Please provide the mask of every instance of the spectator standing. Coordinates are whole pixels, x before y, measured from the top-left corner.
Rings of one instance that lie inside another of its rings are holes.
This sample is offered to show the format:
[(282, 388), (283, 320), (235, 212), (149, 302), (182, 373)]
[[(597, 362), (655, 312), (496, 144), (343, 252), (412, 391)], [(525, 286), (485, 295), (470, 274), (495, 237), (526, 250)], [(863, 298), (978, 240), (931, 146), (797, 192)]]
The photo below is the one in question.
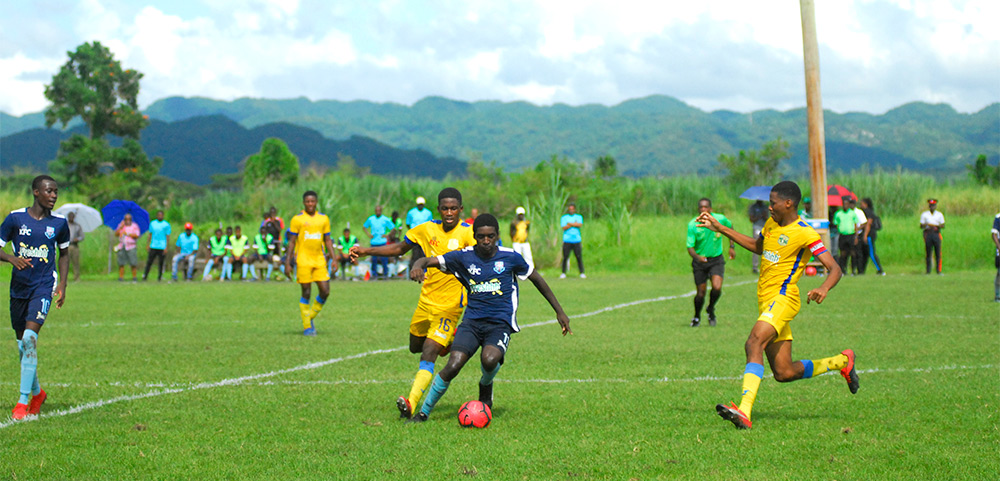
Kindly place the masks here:
[(178, 253), (172, 257), (172, 282), (178, 281), (178, 265), (183, 261), (187, 263), (185, 278), (186, 282), (192, 280), (195, 266), (195, 260), (200, 241), (197, 235), (193, 233), (193, 224), (189, 222), (184, 225), (185, 231), (180, 234), (175, 243), (178, 248)]
[[(763, 201), (758, 200), (749, 206), (748, 211), (748, 218), (752, 225), (752, 236), (755, 240), (759, 236), (770, 214), (768, 207)], [(755, 253), (752, 256), (752, 272), (755, 274), (759, 273), (760, 255)]]
[(171, 233), (171, 227), (170, 223), (164, 220), (164, 212), (161, 210), (156, 213), (156, 219), (150, 222), (149, 231), (148, 255), (142, 280), (146, 282), (151, 267), (155, 259), (157, 260), (158, 270), (158, 281), (162, 281), (163, 266), (165, 258), (165, 254)]
[(349, 228), (345, 228), (342, 234), (334, 242), (334, 246), (340, 249), (338, 256), (338, 262), (342, 273), (342, 277), (346, 280), (353, 277), (354, 273), (353, 269), (349, 273), (347, 267), (350, 266), (357, 266), (357, 260), (352, 261), (349, 254), (351, 247), (360, 245), (356, 236), (352, 235)]
[(472, 208), (470, 212), (471, 216), (463, 221), (471, 226), (474, 224), (475, 219), (477, 218), (479, 214), (479, 210), (476, 208)]
[(531, 246), (528, 240), (528, 235), (530, 228), (530, 221), (525, 219), (526, 211), (524, 207), (520, 206), (516, 208), (516, 218), (511, 222), (510, 229), (510, 234), (514, 251), (521, 255), (533, 271), (534, 269)]
[(805, 197), (802, 201), (802, 207), (798, 211), (798, 215), (803, 219), (810, 219), (811, 217), (811, 197)]
[(78, 281), (80, 276), (80, 262), (79, 243), (84, 240), (84, 233), (82, 228), (79, 224), (75, 223), (75, 212), (71, 212), (67, 214), (67, 219), (70, 235), (70, 243), (67, 251), (68, 255), (68, 260), (73, 272), (73, 282)]
[[(382, 206), (378, 205), (375, 208), (375, 214), (369, 217), (362, 226), (366, 233), (371, 238), (370, 243), (370, 247), (377, 247), (386, 245), (388, 241), (387, 236), (394, 228), (394, 224), (390, 218), (382, 214)], [(388, 257), (382, 256), (372, 256), (371, 265), (372, 275), (377, 278), (388, 279)], [(378, 267), (382, 267), (380, 274)]]
[(846, 272), (848, 261), (853, 257), (856, 237), (856, 231), (857, 217), (850, 205), (850, 198), (845, 195), (842, 199), (842, 208), (835, 213), (834, 220), (839, 236), (838, 240), (839, 244), (839, 252), (838, 263), (842, 271)]
[[(412, 229), (418, 225), (433, 219), (433, 212), (425, 207), (426, 201), (424, 197), (418, 196), (415, 201), (417, 205), (407, 212), (405, 223), (408, 229)], [(416, 260), (424, 256), (423, 249), (418, 245), (414, 245), (411, 251), (411, 258), (408, 264), (407, 273), (407, 279), (409, 276), (409, 270)]]
[(836, 228), (835, 217), (838, 210), (836, 206), (828, 206), (828, 218), (830, 221), (830, 227), (829, 233), (831, 240), (831, 244), (828, 249), (835, 259), (839, 258), (839, 230)]
[(866, 269), (868, 261), (873, 262), (877, 270), (877, 275), (886, 275), (876, 251), (875, 242), (877, 239), (878, 232), (882, 227), (882, 223), (881, 218), (874, 212), (873, 202), (871, 198), (863, 198), (861, 202), (861, 207), (868, 221), (864, 229), (862, 236), (866, 239), (867, 249), (867, 255), (862, 262), (863, 268)]
[(852, 272), (861, 275), (865, 274), (865, 262), (867, 258), (868, 249), (866, 236), (864, 234), (867, 228), (868, 220), (863, 210), (857, 207), (857, 201), (851, 197), (849, 204), (856, 216), (855, 225), (855, 239), (853, 243)]
[(998, 213), (994, 219), (991, 231), (991, 236), (996, 249), (995, 254), (995, 266), (997, 269), (997, 273), (995, 279), (995, 302), (1000, 302), (1000, 213)]
[(116, 248), (119, 267), (119, 281), (124, 282), (125, 265), (131, 266), (132, 281), (137, 283), (137, 267), (138, 261), (136, 240), (140, 237), (140, 229), (138, 225), (133, 222), (132, 214), (126, 213), (123, 219), (116, 228), (115, 233), (119, 238), (119, 242)]
[(282, 235), (285, 231), (285, 223), (281, 217), (278, 214), (276, 207), (272, 206), (269, 210), (265, 221), (274, 224), (268, 230), (274, 237), (275, 242), (279, 245), (281, 245)]
[(567, 213), (562, 216), (560, 222), (563, 233), (562, 258), (562, 272), (559, 279), (565, 279), (569, 263), (569, 253), (573, 252), (575, 256), (581, 278), (585, 279), (584, 266), (582, 258), (582, 240), (581, 229), (583, 225), (583, 219), (581, 215), (577, 213), (575, 203), (570, 203), (567, 208)]
[(928, 210), (923, 212), (920, 217), (920, 223), (923, 230), (923, 234), (925, 246), (925, 257), (926, 273), (931, 274), (931, 258), (932, 250), (935, 258), (936, 272), (942, 274), (942, 263), (941, 259), (942, 239), (940, 230), (944, 228), (945, 219), (942, 213), (937, 210), (937, 200), (932, 198), (928, 200)]

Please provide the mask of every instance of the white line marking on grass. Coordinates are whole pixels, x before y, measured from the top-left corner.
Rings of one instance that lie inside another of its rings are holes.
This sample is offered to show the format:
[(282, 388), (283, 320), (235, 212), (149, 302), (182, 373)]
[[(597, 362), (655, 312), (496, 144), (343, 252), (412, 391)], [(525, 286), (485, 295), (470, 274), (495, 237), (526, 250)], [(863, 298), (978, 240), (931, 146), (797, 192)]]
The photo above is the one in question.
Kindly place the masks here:
[[(121, 396), (109, 399), (91, 402), (65, 409), (28, 417), (20, 421), (7, 420), (0, 423), (0, 430), (18, 423), (27, 422), (50, 417), (70, 415), (120, 402), (136, 400), (183, 392), (242, 384), (246, 382), (273, 377), (294, 372), (315, 369), (344, 361), (356, 359), (378, 354), (389, 353), (404, 350), (407, 346), (401, 346), (395, 348), (374, 350), (359, 354), (322, 361), (305, 364), (286, 369), (234, 378), (225, 379), (214, 383), (202, 383), (182, 388), (156, 390), (141, 394)], [(592, 312), (570, 316), (572, 318), (584, 318), (615, 310), (647, 303), (678, 299), (693, 296), (695, 292), (691, 291), (684, 294), (671, 296), (663, 296), (655, 298), (634, 301), (603, 308)], [(524, 328), (545, 325), (555, 323), (556, 319), (525, 325)], [(744, 281), (739, 283), (730, 284), (731, 287), (748, 284), (756, 281)]]

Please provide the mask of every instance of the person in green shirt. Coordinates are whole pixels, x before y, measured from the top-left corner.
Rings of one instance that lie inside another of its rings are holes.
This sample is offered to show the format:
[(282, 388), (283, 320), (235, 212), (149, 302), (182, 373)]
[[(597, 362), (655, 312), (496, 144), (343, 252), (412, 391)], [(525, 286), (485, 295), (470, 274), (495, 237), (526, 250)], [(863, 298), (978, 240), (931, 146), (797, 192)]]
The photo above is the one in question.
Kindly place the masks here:
[(238, 263), (242, 266), (241, 275), (243, 281), (249, 281), (248, 275), (249, 263), (246, 253), (249, 249), (250, 240), (247, 236), (242, 234), (241, 230), (241, 226), (236, 226), (234, 235), (229, 236), (229, 247), (231, 254), (231, 258), (227, 275), (228, 279), (232, 281), (232, 274), (234, 266)]
[(275, 248), (274, 236), (269, 232), (265, 226), (261, 226), (257, 235), (255, 235), (252, 246), (253, 252), (250, 261), (250, 273), (252, 281), (257, 279), (255, 266), (260, 266), (262, 270), (265, 264), (267, 267), (266, 275), (263, 280), (270, 281), (273, 271), (274, 263), (271, 253)]
[(850, 205), (851, 197), (845, 196), (842, 199), (842, 208), (834, 214), (834, 221), (839, 235), (838, 242), (839, 256), (837, 260), (842, 271), (846, 272), (848, 259), (852, 258), (854, 254), (856, 234), (856, 228), (858, 219), (854, 210)]
[(223, 235), (222, 229), (218, 228), (215, 232), (215, 236), (209, 238), (209, 244), (210, 256), (206, 264), (202, 279), (203, 281), (208, 280), (212, 269), (216, 262), (220, 262), (220, 280), (228, 264), (228, 259), (226, 255), (226, 247), (228, 240)]
[(811, 218), (811, 197), (804, 197), (802, 200), (802, 208), (798, 209), (798, 214), (803, 220)]
[[(687, 230), (687, 250), (692, 259), (692, 267), (696, 289), (694, 300), (695, 313), (690, 325), (697, 328), (700, 324), (701, 309), (704, 305), (707, 286), (707, 280), (711, 280), (712, 290), (709, 296), (709, 304), (706, 311), (709, 317), (709, 326), (715, 326), (717, 322), (715, 307), (718, 300), (721, 296), (725, 264), (722, 235), (707, 228), (698, 226), (697, 217), (689, 222)], [(718, 219), (721, 224), (732, 228), (732, 223), (726, 216), (712, 212), (711, 200), (707, 198), (701, 198), (698, 204), (699, 215), (706, 212)], [(731, 261), (735, 258), (735, 247), (730, 238), (728, 256)]]
[(357, 266), (357, 261), (351, 261), (349, 253), (351, 247), (359, 244), (357, 237), (351, 234), (350, 228), (345, 228), (342, 235), (334, 241), (334, 246), (340, 249), (338, 256), (338, 260), (342, 277), (346, 280), (352, 276), (354, 271), (352, 267), (350, 274), (346, 268), (348, 265)]

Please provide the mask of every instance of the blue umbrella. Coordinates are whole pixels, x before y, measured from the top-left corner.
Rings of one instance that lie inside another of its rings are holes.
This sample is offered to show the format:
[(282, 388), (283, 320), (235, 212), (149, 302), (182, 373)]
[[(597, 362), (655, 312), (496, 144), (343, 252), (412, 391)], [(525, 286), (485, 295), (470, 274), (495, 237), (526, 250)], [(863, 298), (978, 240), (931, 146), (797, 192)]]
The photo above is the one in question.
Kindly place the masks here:
[(101, 212), (104, 220), (104, 224), (112, 229), (116, 229), (123, 219), (126, 213), (132, 214), (133, 221), (140, 227), (140, 234), (145, 233), (149, 228), (149, 214), (137, 204), (131, 201), (113, 200), (102, 208)]
[(744, 199), (764, 201), (768, 201), (770, 197), (771, 186), (754, 186), (749, 188), (738, 197)]

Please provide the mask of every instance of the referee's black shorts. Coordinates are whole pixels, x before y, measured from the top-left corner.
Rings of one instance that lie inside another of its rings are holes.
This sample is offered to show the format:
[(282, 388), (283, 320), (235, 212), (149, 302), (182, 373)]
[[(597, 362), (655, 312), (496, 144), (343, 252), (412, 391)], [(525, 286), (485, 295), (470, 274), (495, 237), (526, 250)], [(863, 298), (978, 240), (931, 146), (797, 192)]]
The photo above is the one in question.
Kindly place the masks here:
[(708, 262), (704, 263), (700, 262), (696, 259), (692, 259), (692, 267), (695, 284), (698, 285), (706, 283), (712, 276), (724, 276), (725, 264), (725, 260), (723, 255), (712, 257), (707, 257)]

